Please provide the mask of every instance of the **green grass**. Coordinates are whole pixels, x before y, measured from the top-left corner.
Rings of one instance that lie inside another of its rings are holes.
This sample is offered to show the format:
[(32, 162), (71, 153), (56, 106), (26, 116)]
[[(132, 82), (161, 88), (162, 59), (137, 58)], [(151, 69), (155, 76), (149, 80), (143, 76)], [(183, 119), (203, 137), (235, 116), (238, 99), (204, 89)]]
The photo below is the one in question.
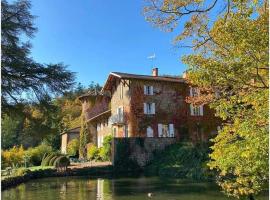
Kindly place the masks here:
[(27, 169), (29, 169), (31, 171), (44, 170), (49, 169), (53, 169), (56, 167), (52, 166), (36, 166), (32, 167), (28, 167)]

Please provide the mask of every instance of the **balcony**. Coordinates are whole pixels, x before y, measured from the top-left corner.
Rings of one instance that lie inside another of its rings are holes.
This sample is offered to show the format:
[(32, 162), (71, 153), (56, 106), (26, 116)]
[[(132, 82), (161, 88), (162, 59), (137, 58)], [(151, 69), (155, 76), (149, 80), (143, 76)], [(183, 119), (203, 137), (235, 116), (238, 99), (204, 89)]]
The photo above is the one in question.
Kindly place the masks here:
[(112, 115), (109, 119), (109, 123), (113, 125), (113, 124), (117, 124), (120, 125), (124, 124), (124, 116), (121, 112), (121, 115), (119, 112), (118, 114)]
[(86, 117), (87, 121), (90, 120), (91, 120), (103, 114), (104, 113), (106, 113), (110, 111), (110, 98), (104, 97), (100, 100), (101, 101), (96, 102), (94, 106), (90, 109), (87, 111), (86, 112)]

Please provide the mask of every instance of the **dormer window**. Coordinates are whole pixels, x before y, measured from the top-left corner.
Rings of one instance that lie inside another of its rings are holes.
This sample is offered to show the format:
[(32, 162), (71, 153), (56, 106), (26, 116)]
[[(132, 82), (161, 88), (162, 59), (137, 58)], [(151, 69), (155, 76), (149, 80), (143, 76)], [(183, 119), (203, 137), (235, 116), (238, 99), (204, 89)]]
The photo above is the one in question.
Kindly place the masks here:
[(153, 86), (145, 85), (144, 86), (144, 94), (147, 95), (153, 95)]

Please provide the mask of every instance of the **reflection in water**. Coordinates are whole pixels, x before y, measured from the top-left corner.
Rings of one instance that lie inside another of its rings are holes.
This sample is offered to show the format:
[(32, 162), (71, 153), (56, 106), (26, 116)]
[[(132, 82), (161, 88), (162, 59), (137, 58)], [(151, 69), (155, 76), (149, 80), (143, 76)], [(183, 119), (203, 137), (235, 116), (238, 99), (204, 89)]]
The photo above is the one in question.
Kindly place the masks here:
[[(173, 179), (147, 178), (143, 177), (135, 178), (102, 179), (91, 179), (88, 177), (63, 177), (61, 178), (46, 178), (27, 182), (16, 187), (2, 192), (2, 199), (5, 200), (127, 200), (149, 200), (148, 193), (152, 193), (154, 196), (150, 199), (157, 200), (228, 200), (229, 198), (223, 195), (214, 183), (192, 183), (181, 180)], [(268, 195), (264, 194), (255, 200), (264, 200), (268, 199)]]
[(104, 199), (103, 196), (103, 191), (104, 193), (103, 188), (104, 180), (103, 179), (99, 179), (98, 177), (97, 182), (97, 200), (103, 200)]

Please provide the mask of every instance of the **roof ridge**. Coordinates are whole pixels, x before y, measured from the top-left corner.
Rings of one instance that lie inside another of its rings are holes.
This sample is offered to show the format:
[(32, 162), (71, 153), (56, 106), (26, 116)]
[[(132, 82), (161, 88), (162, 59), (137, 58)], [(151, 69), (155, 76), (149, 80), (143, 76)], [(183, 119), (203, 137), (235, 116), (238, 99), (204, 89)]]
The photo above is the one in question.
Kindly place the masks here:
[(123, 72), (110, 72), (110, 74), (120, 74), (118, 75), (123, 74), (128, 75), (143, 76), (155, 78), (161, 77), (163, 78), (167, 78), (180, 79), (184, 79), (182, 78), (179, 76), (180, 77), (175, 77), (172, 75), (164, 75), (154, 76), (150, 75), (138, 74), (129, 73)]

